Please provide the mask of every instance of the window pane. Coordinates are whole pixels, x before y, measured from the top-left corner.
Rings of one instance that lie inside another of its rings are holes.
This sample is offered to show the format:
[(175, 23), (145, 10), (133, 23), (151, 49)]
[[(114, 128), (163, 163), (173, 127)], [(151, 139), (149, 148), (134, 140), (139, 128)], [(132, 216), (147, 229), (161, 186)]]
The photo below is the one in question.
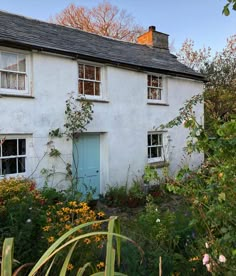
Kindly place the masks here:
[(84, 94), (83, 91), (83, 81), (79, 80), (79, 94)]
[(25, 55), (20, 55), (22, 54), (18, 55), (18, 71), (22, 72), (26, 72), (26, 62)]
[(8, 174), (13, 174), (17, 173), (16, 164), (16, 158), (11, 158), (13, 159), (2, 159), (2, 173), (3, 175)]
[(149, 134), (148, 137), (148, 146), (151, 146), (151, 134)]
[(151, 148), (148, 148), (148, 158), (151, 158)]
[(95, 67), (93, 66), (85, 65), (85, 79), (88, 79), (95, 80)]
[(18, 140), (19, 150), (18, 155), (25, 155), (26, 153), (26, 140), (24, 139), (20, 139)]
[(84, 94), (89, 95), (94, 95), (94, 87), (93, 82), (84, 81)]
[(149, 148), (151, 149), (151, 158), (156, 158), (157, 156), (157, 147), (153, 147)]
[(22, 158), (18, 158), (18, 173), (22, 173), (25, 172), (25, 157), (20, 157)]
[(162, 145), (162, 134), (159, 134), (158, 137), (158, 144), (161, 145)]
[(159, 87), (162, 88), (163, 87), (162, 84), (163, 84), (162, 81), (162, 77), (159, 77)]
[(149, 88), (150, 90), (150, 99), (157, 99), (157, 89), (155, 88)]
[(95, 95), (98, 96), (100, 95), (100, 83), (94, 83), (95, 87)]
[(160, 89), (158, 89), (157, 94), (157, 99), (160, 100), (161, 100), (161, 94), (162, 90)]
[(158, 147), (157, 150), (157, 157), (162, 157), (162, 147)]
[(151, 77), (152, 79), (151, 75), (148, 75), (148, 86), (151, 86)]
[(10, 156), (15, 155), (13, 156), (17, 155), (17, 141), (16, 139), (14, 140), (5, 140), (5, 141), (2, 146), (2, 152), (3, 156)]
[(25, 90), (25, 75), (18, 74), (18, 90)]
[(152, 76), (152, 82), (151, 86), (158, 87), (158, 77)]
[(153, 134), (152, 137), (152, 145), (158, 145), (158, 134)]
[(96, 67), (96, 80), (99, 81), (100, 81), (100, 68), (98, 67)]
[(1, 88), (13, 89), (17, 89), (17, 74), (13, 73), (1, 72)]
[(15, 71), (17, 71), (17, 56), (16, 54), (8, 53), (2, 53), (1, 58), (2, 56), (1, 63), (1, 69)]
[(79, 78), (84, 78), (84, 66), (81, 64), (79, 64)]

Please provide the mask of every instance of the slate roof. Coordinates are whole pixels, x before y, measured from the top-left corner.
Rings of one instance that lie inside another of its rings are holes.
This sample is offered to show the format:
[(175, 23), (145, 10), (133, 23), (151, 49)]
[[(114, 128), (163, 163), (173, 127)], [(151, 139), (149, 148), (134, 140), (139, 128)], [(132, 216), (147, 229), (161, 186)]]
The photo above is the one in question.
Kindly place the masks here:
[(146, 71), (157, 72), (200, 80), (204, 79), (202, 75), (196, 72), (177, 61), (176, 57), (165, 50), (151, 47), (134, 43), (125, 42), (101, 36), (75, 29), (24, 17), (19, 15), (11, 14), (0, 10), (0, 45), (15, 47), (26, 49), (37, 49), (39, 50), (53, 52), (88, 60), (91, 60), (119, 65)]

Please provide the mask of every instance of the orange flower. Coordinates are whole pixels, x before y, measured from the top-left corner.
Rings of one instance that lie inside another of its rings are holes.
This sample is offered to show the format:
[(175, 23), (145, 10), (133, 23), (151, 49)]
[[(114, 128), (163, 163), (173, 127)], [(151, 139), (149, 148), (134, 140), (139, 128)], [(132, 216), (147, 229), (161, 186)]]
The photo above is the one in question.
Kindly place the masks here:
[(70, 263), (69, 263), (67, 267), (67, 270), (70, 271), (75, 267)]
[(52, 235), (51, 237), (50, 237), (47, 239), (49, 243), (53, 243), (55, 239)]
[(104, 262), (101, 262), (96, 265), (98, 269), (100, 269), (104, 267), (105, 266)]
[(84, 238), (84, 242), (87, 244), (90, 244), (91, 242), (91, 240), (87, 238), (85, 240)]

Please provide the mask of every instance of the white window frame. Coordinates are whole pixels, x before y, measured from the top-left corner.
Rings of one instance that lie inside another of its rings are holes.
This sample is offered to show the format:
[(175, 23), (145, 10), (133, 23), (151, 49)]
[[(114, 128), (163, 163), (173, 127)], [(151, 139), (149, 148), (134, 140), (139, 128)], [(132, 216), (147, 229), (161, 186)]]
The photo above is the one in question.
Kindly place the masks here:
[[(166, 152), (165, 153), (166, 136), (164, 132), (157, 131), (159, 132), (153, 131), (151, 131), (147, 133), (147, 155), (148, 163), (153, 163), (162, 162), (166, 161), (167, 157), (165, 156)], [(149, 157), (149, 149), (153, 147), (161, 148), (161, 156), (151, 157)], [(162, 139), (162, 144), (160, 144), (152, 145), (152, 135), (162, 135), (161, 141)], [(149, 134), (151, 137), (151, 143), (149, 146)]]
[[(161, 74), (157, 74), (148, 72), (146, 76), (147, 87), (146, 91), (147, 95), (146, 93), (147, 102), (150, 103), (154, 103), (167, 104), (167, 76)], [(148, 94), (149, 88), (152, 88), (161, 89), (161, 99), (150, 99), (148, 98)], [(160, 78), (161, 76), (162, 80), (162, 86), (149, 86), (148, 83), (148, 77), (151, 76)]]
[(5, 94), (21, 96), (30, 96), (30, 85), (31, 73), (30, 75), (31, 67), (31, 56), (29, 52), (21, 50), (18, 50), (2, 47), (0, 49), (0, 64), (1, 62), (1, 54), (4, 53), (19, 55), (24, 55), (25, 57), (26, 64), (25, 77), (25, 89), (23, 90), (15, 89), (1, 88), (1, 72), (10, 72), (18, 74), (22, 74), (24, 72), (7, 70), (2, 70), (0, 65), (0, 94)]
[[(27, 138), (24, 136), (12, 135), (6, 136), (5, 137), (1, 135), (0, 140), (0, 178), (5, 177), (12, 177), (16, 176), (25, 175), (27, 170), (27, 150), (28, 152), (27, 145)], [(17, 154), (15, 155), (7, 156), (3, 156), (2, 151), (2, 146), (6, 140), (16, 140), (17, 142)], [(16, 173), (13, 173), (3, 174), (2, 169), (2, 160), (6, 160), (4, 159), (16, 159)], [(25, 158), (25, 171), (23, 172), (19, 172), (18, 164), (17, 159), (20, 158)], [(25, 154), (19, 154), (19, 140), (25, 140)]]
[[(105, 97), (103, 89), (104, 83), (104, 66), (98, 63), (96, 63), (88, 62), (83, 60), (79, 60), (77, 61), (78, 67), (78, 94), (83, 97), (84, 97), (89, 100), (89, 99), (93, 100), (103, 100)], [(91, 66), (100, 68), (100, 80), (94, 80), (82, 78), (79, 77), (79, 64), (86, 66)], [(94, 83), (99, 83), (99, 89), (100, 95), (95, 95), (83, 94), (79, 93), (79, 80), (90, 81), (91, 81)]]

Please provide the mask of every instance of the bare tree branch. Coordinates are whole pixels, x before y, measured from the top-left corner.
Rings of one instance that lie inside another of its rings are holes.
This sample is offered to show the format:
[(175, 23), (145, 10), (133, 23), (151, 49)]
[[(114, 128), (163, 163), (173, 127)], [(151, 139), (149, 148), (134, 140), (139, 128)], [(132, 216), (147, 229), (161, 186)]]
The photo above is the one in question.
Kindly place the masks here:
[(86, 7), (80, 6), (76, 6), (73, 4), (71, 4), (61, 12), (54, 17), (50, 19), (51, 22), (66, 26), (77, 28), (86, 31), (101, 35), (110, 37), (126, 41), (135, 42), (137, 37), (145, 31), (142, 27), (135, 23), (134, 18), (124, 10), (121, 10), (117, 7), (106, 1), (104, 1), (97, 6), (90, 9)]

